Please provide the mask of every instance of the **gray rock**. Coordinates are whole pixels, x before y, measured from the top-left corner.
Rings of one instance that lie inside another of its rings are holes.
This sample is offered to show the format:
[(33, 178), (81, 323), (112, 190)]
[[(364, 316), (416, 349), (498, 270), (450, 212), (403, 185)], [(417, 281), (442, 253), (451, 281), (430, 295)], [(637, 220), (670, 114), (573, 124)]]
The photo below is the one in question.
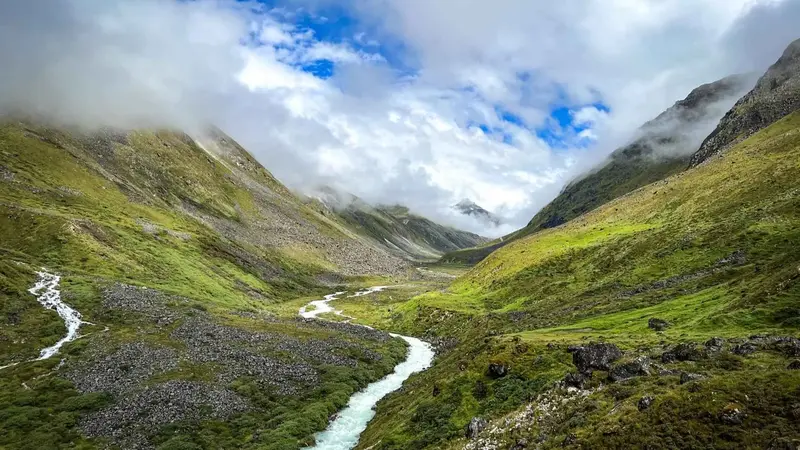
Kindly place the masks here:
[(741, 425), (746, 416), (742, 408), (738, 405), (733, 404), (729, 404), (720, 412), (719, 417), (720, 421), (726, 424), (731, 425)]
[(501, 363), (490, 363), (488, 367), (488, 373), (491, 377), (496, 378), (501, 378), (507, 375), (510, 369), (508, 365)]
[(644, 396), (638, 401), (637, 406), (637, 407), (639, 411), (643, 411), (647, 409), (651, 406), (655, 399), (653, 396)]
[(528, 447), (528, 443), (527, 439), (523, 438), (521, 438), (509, 449), (512, 450), (522, 450)]
[(650, 375), (650, 359), (646, 356), (640, 356), (629, 362), (617, 365), (611, 368), (609, 372), (609, 379), (613, 382), (618, 382), (639, 376), (645, 376)]
[(465, 432), (465, 436), (470, 439), (474, 439), (487, 427), (488, 423), (486, 420), (480, 417), (473, 417), (467, 426)]
[(594, 370), (601, 370), (606, 371), (610, 369), (610, 364), (621, 357), (622, 353), (616, 345), (608, 343), (597, 343), (584, 346), (571, 346), (568, 350), (573, 354), (573, 363), (578, 369), (579, 373), (590, 373)]
[(681, 343), (668, 350), (663, 353), (661, 358), (663, 363), (669, 363), (677, 361), (696, 361), (701, 359), (705, 356), (702, 351), (698, 350), (694, 343)]
[(731, 352), (738, 355), (743, 356), (749, 355), (758, 351), (758, 347), (754, 343), (750, 342), (746, 342), (735, 346), (731, 349)]
[(656, 318), (650, 318), (648, 322), (648, 327), (656, 331), (663, 331), (670, 326), (669, 322), (665, 320)]
[(738, 142), (747, 138), (785, 116), (800, 109), (800, 39), (790, 44), (781, 56), (758, 81), (753, 89), (739, 100), (734, 106), (722, 119), (716, 128), (705, 140), (699, 149), (691, 158), (691, 165), (695, 166), (715, 155), (725, 151)]
[(680, 384), (684, 384), (696, 381), (702, 380), (705, 376), (695, 373), (682, 372), (680, 375)]
[(580, 373), (569, 373), (564, 377), (563, 382), (565, 387), (572, 387), (580, 389), (584, 389), (587, 381), (589, 380), (591, 376), (586, 374)]
[(709, 351), (713, 352), (717, 352), (721, 351), (725, 343), (724, 339), (717, 337), (713, 337), (704, 343), (704, 347)]

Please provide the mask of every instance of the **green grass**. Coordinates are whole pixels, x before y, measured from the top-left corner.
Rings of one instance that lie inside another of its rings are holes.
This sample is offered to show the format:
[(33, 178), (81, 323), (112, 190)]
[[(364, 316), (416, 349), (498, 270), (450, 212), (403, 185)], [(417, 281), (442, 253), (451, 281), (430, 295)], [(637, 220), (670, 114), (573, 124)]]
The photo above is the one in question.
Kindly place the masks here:
[[(315, 279), (339, 271), (330, 255), (299, 242), (279, 248), (257, 245), (245, 232), (258, 233), (257, 222), (271, 220), (270, 211), (279, 210), (336, 239), (352, 239), (353, 233), (313, 212), (242, 151), (237, 155), (249, 165), (244, 169), (260, 186), (253, 189), (237, 178), (225, 163), (209, 156), (185, 135), (164, 131), (131, 133), (109, 139), (94, 136), (87, 138), (76, 132), (18, 123), (0, 125), (0, 166), (14, 178), (0, 180), (0, 366), (37, 357), (39, 349), (53, 344), (64, 335), (64, 324), (54, 311), (44, 310), (27, 291), (36, 280), (35, 270), (45, 267), (62, 275), (61, 287), (65, 301), (82, 313), (88, 324), (81, 327), (82, 338), (66, 345), (60, 355), (72, 363), (88, 357), (83, 351), (90, 344), (111, 348), (123, 342), (140, 341), (181, 349), (182, 345), (169, 337), (175, 326), (155, 327), (132, 312), (106, 310), (102, 305), (102, 289), (116, 282), (148, 287), (190, 299), (188, 303), (173, 302), (172, 308), (184, 315), (203, 312), (234, 326), (286, 335), (299, 339), (354, 339), (334, 333), (300, 326), (291, 320), (255, 321), (233, 315), (237, 311), (267, 314), (287, 300), (320, 296), (329, 291)], [(387, 374), (406, 353), (402, 341), (393, 340), (386, 343), (355, 342), (384, 356), (379, 362), (352, 353), (359, 363), (354, 369), (315, 364), (321, 375), (320, 386), (296, 396), (279, 396), (265, 390), (252, 379), (238, 379), (231, 387), (260, 408), (229, 421), (197, 424), (180, 423), (161, 431), (156, 443), (165, 448), (211, 448), (252, 447), (276, 449), (295, 448), (310, 443), (312, 434), (324, 428), (330, 415), (345, 405), (351, 394)], [(110, 399), (93, 394), (80, 394), (54, 370), (60, 357), (4, 369), (0, 378), (0, 448), (91, 448), (104, 445), (102, 441), (82, 439), (77, 426), (82, 416), (105, 405)], [(183, 364), (176, 370), (149, 380), (150, 384), (178, 378), (206, 382), (214, 380), (215, 366)], [(243, 230), (244, 237), (225, 237), (196, 216), (220, 221)], [(296, 309), (284, 315), (282, 319), (296, 318)], [(291, 357), (280, 352), (269, 356), (277, 358)]]
[[(482, 261), (445, 290), (424, 294), (392, 307), (394, 316), (385, 316), (390, 325), (433, 339), (456, 339), (454, 349), (442, 353), (430, 370), (409, 380), (406, 389), (380, 403), (377, 416), (366, 431), (359, 448), (390, 449), (457, 448), (466, 425), (472, 416), (499, 417), (519, 409), (574, 368), (565, 346), (593, 340), (612, 341), (631, 354), (642, 352), (658, 359), (665, 346), (679, 342), (702, 342), (711, 337), (742, 338), (759, 333), (797, 336), (800, 331), (800, 246), (800, 199), (796, 185), (800, 177), (800, 113), (795, 113), (729, 150), (724, 157), (637, 190), (562, 225), (511, 242)], [(787, 357), (769, 352), (746, 357), (732, 355), (676, 365), (681, 370), (698, 371), (708, 376), (695, 387), (677, 384), (677, 377), (647, 377), (609, 387), (567, 408), (564, 416), (548, 430), (544, 448), (559, 447), (567, 434), (574, 433), (585, 448), (743, 448), (781, 436), (798, 439), (799, 419), (787, 412), (798, 399), (798, 374), (786, 371)], [(717, 421), (720, 410), (730, 402), (745, 406), (750, 418), (738, 428)], [(501, 361), (511, 366), (510, 376), (496, 380), (487, 375), (488, 362)], [(635, 405), (640, 396), (654, 394), (658, 402), (646, 413), (639, 413)], [(667, 330), (658, 334), (646, 326), (652, 316), (672, 322)], [(508, 437), (535, 440), (540, 429)], [(602, 373), (593, 382), (597, 387)]]

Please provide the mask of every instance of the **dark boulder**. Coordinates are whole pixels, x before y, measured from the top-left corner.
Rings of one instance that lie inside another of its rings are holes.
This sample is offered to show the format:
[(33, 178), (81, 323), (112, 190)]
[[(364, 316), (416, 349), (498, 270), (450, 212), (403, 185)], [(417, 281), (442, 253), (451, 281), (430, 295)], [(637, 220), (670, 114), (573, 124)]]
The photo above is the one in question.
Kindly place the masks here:
[(703, 376), (699, 374), (693, 373), (682, 372), (680, 376), (680, 384), (685, 384), (691, 382), (700, 380), (704, 378)]
[(474, 439), (487, 427), (488, 423), (486, 420), (480, 417), (473, 417), (467, 426), (465, 432), (465, 436), (470, 439)]
[(587, 381), (590, 379), (590, 375), (579, 373), (568, 373), (563, 380), (565, 387), (572, 387), (580, 389), (584, 389)]
[(720, 413), (719, 416), (720, 421), (726, 424), (731, 425), (741, 425), (746, 416), (741, 406), (736, 404), (731, 403), (731, 404), (726, 405)]
[(648, 327), (656, 331), (663, 331), (669, 327), (670, 323), (665, 320), (657, 318), (650, 318), (648, 322)]
[(758, 351), (758, 347), (754, 343), (750, 342), (746, 342), (742, 344), (736, 345), (731, 349), (732, 353), (742, 356), (745, 356), (754, 353)]
[(639, 411), (643, 411), (647, 409), (651, 406), (655, 399), (653, 396), (644, 396), (638, 401), (637, 406)]
[(696, 361), (700, 359), (704, 356), (703, 352), (698, 349), (694, 343), (681, 343), (663, 353), (661, 358), (663, 363), (669, 363), (677, 361)]
[(573, 355), (573, 364), (577, 367), (578, 371), (585, 374), (590, 373), (594, 370), (598, 370), (609, 371), (611, 363), (622, 357), (622, 353), (616, 345), (608, 343), (598, 343), (584, 346), (572, 346), (568, 349)]
[(645, 376), (650, 375), (650, 359), (646, 356), (640, 356), (631, 361), (617, 365), (611, 368), (609, 372), (609, 379), (613, 382), (618, 382), (639, 376)]
[(791, 362), (787, 367), (788, 370), (800, 370), (800, 360), (795, 360)]
[(505, 364), (501, 363), (490, 363), (488, 367), (488, 373), (490, 377), (497, 378), (501, 378), (507, 375), (509, 371), (509, 367)]
[(707, 350), (713, 352), (718, 352), (722, 350), (725, 342), (724, 339), (717, 337), (713, 337), (703, 344)]

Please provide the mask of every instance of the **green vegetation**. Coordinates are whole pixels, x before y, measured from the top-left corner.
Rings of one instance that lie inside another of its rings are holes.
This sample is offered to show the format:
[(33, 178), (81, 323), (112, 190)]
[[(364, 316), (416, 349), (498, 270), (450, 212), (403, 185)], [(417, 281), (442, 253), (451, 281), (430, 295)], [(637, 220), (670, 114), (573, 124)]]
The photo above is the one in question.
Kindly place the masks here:
[[(304, 205), (227, 137), (227, 157), (211, 156), (186, 135), (166, 131), (122, 133), (104, 131), (90, 134), (23, 123), (4, 123), (0, 128), (0, 366), (36, 358), (39, 349), (57, 342), (65, 333), (63, 322), (54, 311), (45, 310), (28, 291), (42, 266), (62, 275), (61, 289), (65, 300), (92, 323), (81, 327), (81, 338), (65, 346), (56, 358), (0, 369), (0, 448), (93, 448), (106, 443), (81, 437), (79, 425), (88, 414), (116, 402), (110, 395), (80, 392), (61, 375), (60, 360), (73, 365), (90, 359), (97, 348), (112, 349), (125, 342), (142, 342), (179, 349), (183, 347), (170, 334), (184, 320), (198, 313), (243, 329), (272, 333), (305, 341), (338, 339), (358, 345), (363, 351), (341, 350), (359, 363), (352, 368), (314, 362), (320, 383), (295, 395), (278, 394), (245, 376), (225, 386), (248, 400), (255, 409), (225, 421), (175, 423), (161, 430), (154, 443), (163, 448), (217, 448), (248, 447), (288, 449), (311, 443), (313, 433), (324, 428), (330, 415), (345, 405), (351, 394), (388, 373), (405, 356), (405, 346), (399, 339), (380, 343), (272, 318), (266, 310), (286, 300), (329, 292), (317, 279), (339, 275), (341, 258), (328, 250), (286, 235), (278, 242), (265, 227), (290, 217), (306, 235), (311, 230), (337, 243), (352, 243), (354, 234)], [(180, 299), (166, 305), (183, 319), (166, 327), (147, 322), (136, 312), (111, 310), (103, 306), (103, 291), (118, 282), (155, 289)], [(181, 362), (179, 369), (152, 377), (149, 384), (182, 379), (214, 384), (219, 367)], [(263, 355), (281, 361), (295, 361), (297, 356), (283, 350)], [(379, 359), (367, 358), (366, 350), (383, 356)]]
[[(613, 342), (629, 355), (643, 354), (658, 362), (662, 351), (680, 342), (702, 342), (714, 336), (740, 341), (754, 334), (799, 336), (800, 328), (800, 248), (800, 202), (796, 183), (800, 176), (800, 113), (795, 113), (732, 148), (724, 157), (637, 190), (557, 228), (543, 230), (514, 242), (495, 252), (443, 291), (426, 293), (397, 304), (388, 302), (392, 311), (372, 316), (374, 323), (452, 344), (442, 352), (431, 369), (409, 380), (405, 390), (379, 403), (378, 414), (364, 434), (359, 448), (396, 449), (457, 447), (464, 444), (463, 432), (471, 417), (499, 418), (516, 415), (569, 371), (574, 371), (567, 345), (596, 341)], [(520, 437), (531, 442), (543, 434), (543, 448), (560, 447), (570, 433), (582, 447), (655, 448), (739, 448), (799, 438), (800, 414), (795, 410), (800, 400), (800, 373), (785, 370), (791, 359), (779, 352), (768, 351), (747, 356), (725, 353), (715, 357), (666, 365), (677, 375), (643, 377), (605, 386), (581, 401), (567, 402), (556, 417), (526, 430), (510, 431), (501, 437), (512, 444)], [(741, 408), (748, 417), (739, 425), (718, 419), (727, 407)], [(509, 376), (493, 379), (486, 369), (491, 361), (510, 366)], [(703, 380), (679, 385), (679, 371), (703, 373)], [(649, 318), (666, 319), (672, 325), (659, 334), (648, 327)], [(649, 410), (639, 413), (636, 402), (646, 394), (657, 398)], [(606, 374), (597, 372), (590, 385), (598, 388)]]

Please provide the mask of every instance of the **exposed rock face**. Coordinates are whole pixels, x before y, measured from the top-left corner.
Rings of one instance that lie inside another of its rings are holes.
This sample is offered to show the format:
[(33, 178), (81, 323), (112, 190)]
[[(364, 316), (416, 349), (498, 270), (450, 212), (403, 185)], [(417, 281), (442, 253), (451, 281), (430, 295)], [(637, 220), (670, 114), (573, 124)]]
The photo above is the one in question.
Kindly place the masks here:
[(648, 322), (648, 327), (656, 331), (663, 331), (670, 326), (669, 322), (665, 320), (656, 318), (650, 318)]
[(489, 375), (495, 378), (500, 378), (505, 376), (508, 374), (509, 368), (506, 364), (500, 363), (490, 363), (488, 367), (488, 371)]
[(579, 372), (585, 374), (590, 373), (594, 370), (599, 370), (608, 371), (611, 367), (611, 363), (622, 357), (622, 353), (616, 345), (608, 343), (598, 343), (596, 344), (590, 344), (586, 346), (570, 347), (569, 351), (573, 354), (573, 364), (577, 367)]
[(473, 417), (469, 423), (466, 428), (465, 434), (468, 439), (473, 439), (477, 438), (480, 433), (485, 429), (488, 424), (486, 420), (480, 417)]
[(612, 367), (609, 373), (609, 379), (614, 382), (622, 381), (639, 376), (646, 376), (650, 374), (650, 359), (646, 356), (639, 356), (632, 361)]
[(738, 101), (734, 106), (723, 118), (715, 130), (708, 136), (699, 149), (691, 158), (691, 165), (696, 166), (716, 154), (722, 153), (733, 144), (747, 138), (776, 121), (800, 108), (800, 39), (790, 44), (778, 61), (758, 80), (755, 88)]

